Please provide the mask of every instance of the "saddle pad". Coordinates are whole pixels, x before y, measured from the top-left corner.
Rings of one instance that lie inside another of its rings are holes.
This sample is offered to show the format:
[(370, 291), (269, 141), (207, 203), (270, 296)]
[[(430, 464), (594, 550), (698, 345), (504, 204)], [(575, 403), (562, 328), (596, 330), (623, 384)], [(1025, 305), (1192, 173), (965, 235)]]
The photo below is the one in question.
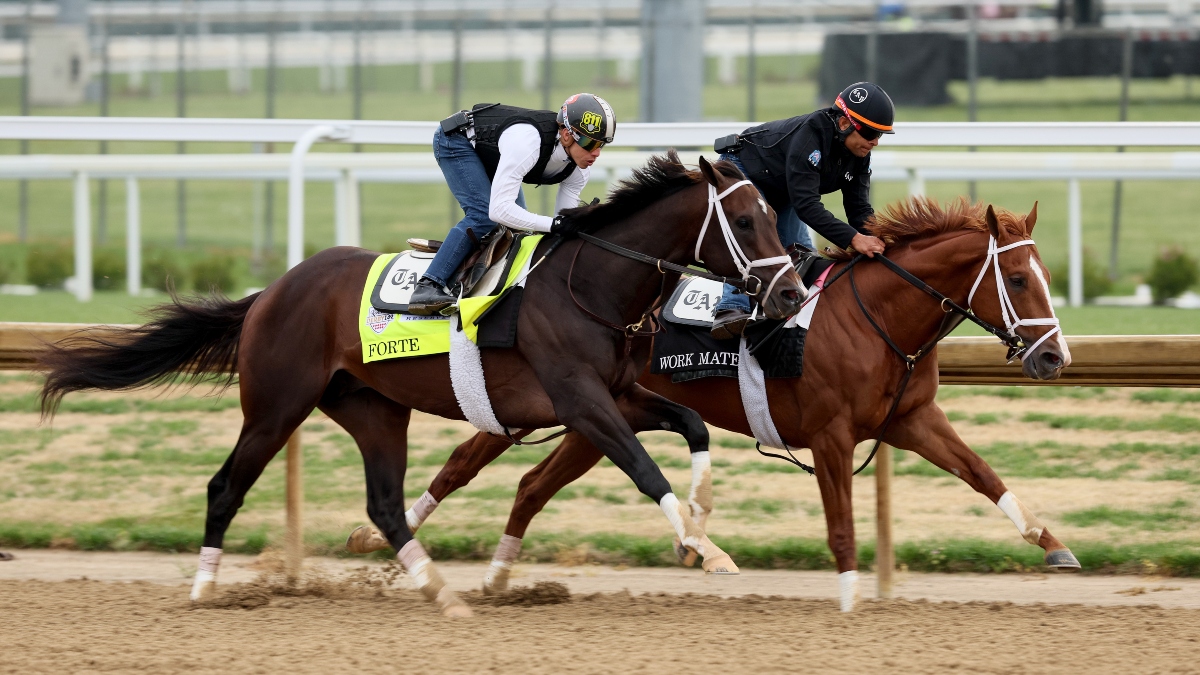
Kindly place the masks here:
[[(364, 284), (359, 316), (359, 330), (365, 363), (396, 358), (447, 353), (450, 349), (450, 320), (443, 316), (418, 316), (378, 309), (376, 302), (390, 301), (388, 306), (406, 306), (413, 287), (432, 259), (432, 255), (408, 251), (400, 254), (382, 254), (376, 258)], [(506, 311), (489, 314), (488, 323), (500, 322), (492, 332), (515, 338), (515, 321), (520, 289), (530, 268), (533, 253), (543, 235), (530, 235), (521, 238), (519, 246), (513, 246), (513, 253), (494, 265), (506, 272), (496, 294), (460, 299), (459, 304), (460, 328), (471, 342), (479, 343), (481, 320), (497, 300), (504, 296)], [(494, 339), (486, 342), (484, 346), (511, 346), (511, 340), (505, 345), (502, 340)], [(515, 293), (503, 293), (513, 286)]]
[(712, 337), (708, 325), (702, 327), (676, 323), (663, 326), (664, 330), (654, 338), (651, 371), (657, 374), (671, 374), (673, 383), (714, 376), (736, 377), (739, 358), (739, 342), (737, 338), (718, 340)]

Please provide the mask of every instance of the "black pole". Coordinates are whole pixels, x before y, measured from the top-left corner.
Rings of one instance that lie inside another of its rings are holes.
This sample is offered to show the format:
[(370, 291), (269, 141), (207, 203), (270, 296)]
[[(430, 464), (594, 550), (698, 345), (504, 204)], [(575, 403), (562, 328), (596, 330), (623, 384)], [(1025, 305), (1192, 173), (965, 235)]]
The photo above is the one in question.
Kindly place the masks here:
[(360, 3), (359, 11), (355, 15), (353, 35), (353, 90), (352, 95), (353, 119), (362, 120), (363, 89), (362, 54), (362, 15), (363, 9)]
[(880, 7), (879, 0), (876, 0), (872, 5), (872, 9), (873, 13), (870, 22), (866, 42), (866, 79), (871, 82), (877, 82), (878, 62), (878, 16)]
[[(978, 9), (975, 0), (971, 0), (967, 6), (969, 25), (967, 44), (968, 110), (968, 121), (977, 122), (978, 56)], [(977, 200), (977, 182), (973, 180), (968, 183), (969, 200), (973, 203)], [(967, 151), (973, 152), (977, 149), (972, 145)]]
[[(1110, 255), (1108, 275), (1110, 279), (1115, 280), (1119, 277), (1119, 237), (1123, 191), (1123, 181), (1117, 179), (1114, 186), (1114, 196), (1110, 245)], [(1119, 112), (1119, 122), (1127, 121), (1128, 116), (1129, 90), (1132, 71), (1133, 51), (1133, 28), (1127, 28), (1123, 41), (1121, 94)], [(1125, 146), (1119, 146), (1116, 151), (1122, 154), (1125, 150)]]
[[(34, 0), (26, 0), (26, 10), (24, 20), (22, 42), (22, 70), (20, 90), (20, 114), (27, 117), (30, 113), (29, 90), (30, 84), (30, 35), (32, 28), (32, 16)], [(18, 240), (22, 243), (27, 242), (28, 232), (28, 181), (22, 179), (18, 185)], [(27, 155), (29, 151), (29, 142), (26, 138), (20, 141), (21, 155)]]
[(464, 73), (462, 46), (463, 40), (463, 16), (461, 10), (455, 15), (453, 33), (453, 57), (451, 113), (461, 110)]
[[(111, 0), (107, 0), (105, 4), (106, 13), (101, 23), (102, 31), (101, 54), (100, 99), (100, 116), (105, 117), (109, 116), (110, 76), (109, 31), (109, 21), (108, 12), (112, 7)], [(100, 179), (98, 186), (97, 244), (102, 245), (106, 244), (107, 230), (107, 179)], [(108, 141), (100, 141), (100, 154), (104, 155), (108, 153)]]
[[(177, 117), (182, 118), (186, 117), (185, 23), (185, 0), (181, 3), (176, 25), (177, 46), (176, 91)], [(177, 247), (182, 248), (186, 246), (186, 182), (180, 178), (177, 182)], [(177, 142), (177, 154), (186, 154), (186, 144), (183, 142)]]
[(756, 102), (756, 85), (757, 81), (756, 62), (756, 33), (755, 10), (754, 4), (751, 3), (747, 17), (748, 37), (747, 78), (747, 93), (748, 121), (753, 122), (757, 119)]

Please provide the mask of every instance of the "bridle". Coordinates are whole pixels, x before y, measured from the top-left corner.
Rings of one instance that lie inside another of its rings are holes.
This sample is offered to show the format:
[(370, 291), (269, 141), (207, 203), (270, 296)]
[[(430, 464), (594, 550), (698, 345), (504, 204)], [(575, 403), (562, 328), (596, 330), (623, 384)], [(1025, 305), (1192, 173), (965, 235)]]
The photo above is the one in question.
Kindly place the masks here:
[[(714, 185), (708, 184), (708, 209), (694, 248), (694, 262), (703, 265), (699, 252), (715, 211), (725, 244), (736, 267), (741, 274), (741, 278), (724, 277), (654, 257), (613, 243), (584, 232), (578, 234), (580, 239), (613, 253), (632, 260), (654, 266), (660, 273), (673, 272), (684, 273), (731, 285), (751, 297), (767, 298), (777, 282), (791, 267), (791, 257), (786, 255), (753, 260), (746, 256), (733, 234), (722, 205), (722, 200), (740, 187), (754, 185), (750, 180), (740, 180), (719, 193)], [(626, 354), (630, 349), (629, 338), (651, 336), (661, 331), (661, 327), (653, 315), (667, 295), (664, 288), (655, 304), (636, 323), (623, 326), (610, 322), (584, 307), (575, 296), (571, 282), (576, 261), (583, 247), (581, 245), (575, 252), (568, 274), (567, 285), (572, 299), (580, 310), (601, 324), (623, 333), (626, 337)], [(764, 293), (761, 279), (751, 274), (755, 267), (767, 267), (780, 264), (780, 269), (771, 280)], [(649, 330), (642, 330), (647, 321), (653, 327)], [(552, 245), (557, 247), (561, 240)]]
[[(889, 347), (903, 362), (906, 368), (896, 394), (870, 453), (854, 475), (864, 470), (874, 458), (891, 423), (917, 364), (932, 352), (934, 347), (965, 319), (971, 321), (999, 339), (1008, 347), (1007, 361), (1010, 363), (1017, 358), (1024, 359), (1051, 336), (1061, 332), (1060, 322), (1056, 317), (1029, 319), (1020, 319), (1008, 295), (999, 265), (998, 254), (1022, 246), (1036, 244), (1032, 239), (1026, 239), (998, 248), (995, 236), (989, 235), (988, 252), (978, 276), (969, 294), (966, 309), (879, 252), (874, 257), (903, 280), (937, 300), (945, 316), (934, 338), (923, 345), (913, 354), (905, 353), (873, 318), (862, 300), (854, 278), (854, 267), (866, 257), (860, 253), (811, 296), (806, 303), (825, 290), (844, 274), (848, 273), (856, 302), (868, 322)], [(1002, 317), (1006, 327), (1002, 329), (978, 317), (971, 308), (974, 296), (990, 264), (994, 269)], [(1015, 329), (1024, 325), (1047, 325), (1055, 327), (1028, 347)], [(759, 453), (769, 457), (784, 459), (812, 475), (816, 469), (797, 460), (787, 447), (788, 456), (765, 452), (758, 446)]]

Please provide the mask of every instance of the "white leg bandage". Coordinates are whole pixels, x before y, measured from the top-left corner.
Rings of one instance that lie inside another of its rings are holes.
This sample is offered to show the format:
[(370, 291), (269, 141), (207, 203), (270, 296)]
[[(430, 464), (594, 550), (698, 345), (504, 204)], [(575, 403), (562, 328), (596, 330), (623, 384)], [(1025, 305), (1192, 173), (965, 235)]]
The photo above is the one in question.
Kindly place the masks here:
[(522, 539), (505, 534), (501, 538), (488, 569), (485, 574), (484, 585), (484, 591), (501, 591), (506, 589), (510, 572), (519, 555), (522, 545)]
[(415, 533), (432, 512), (437, 508), (438, 502), (427, 490), (413, 505), (405, 514), (406, 519), (410, 532)]
[(660, 507), (675, 530), (683, 545), (691, 548), (704, 557), (704, 534), (690, 517), (682, 505), (673, 493), (668, 493), (659, 502)]
[(1045, 527), (1038, 518), (1021, 503), (1009, 490), (1002, 495), (997, 504), (1003, 513), (1009, 517), (1027, 542), (1037, 546)]
[(426, 599), (437, 604), (445, 616), (470, 616), (471, 612), (446, 585), (444, 581), (434, 566), (431, 559), (417, 540), (413, 539), (403, 546), (397, 554), (397, 558), (414, 581)]
[(212, 591), (215, 586), (220, 560), (223, 549), (211, 547), (201, 547), (198, 566), (190, 596), (193, 601), (201, 600), (206, 594)]
[(710, 452), (706, 451), (691, 453), (692, 465), (692, 483), (688, 500), (692, 515), (700, 526), (704, 527), (707, 518), (713, 507)]
[(859, 580), (857, 570), (843, 572), (838, 575), (840, 598), (840, 607), (842, 612), (848, 612), (853, 611), (858, 599), (858, 584)]

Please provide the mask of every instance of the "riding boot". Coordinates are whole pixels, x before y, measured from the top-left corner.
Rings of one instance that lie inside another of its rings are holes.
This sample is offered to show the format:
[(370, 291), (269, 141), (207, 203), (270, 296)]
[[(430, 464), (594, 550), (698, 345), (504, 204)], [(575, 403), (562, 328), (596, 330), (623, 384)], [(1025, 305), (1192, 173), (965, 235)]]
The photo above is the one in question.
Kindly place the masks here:
[(721, 340), (733, 338), (741, 335), (746, 324), (750, 317), (750, 313), (739, 308), (717, 310), (711, 330), (711, 335), (715, 338)]
[(438, 283), (426, 277), (422, 277), (417, 283), (408, 303), (407, 310), (409, 314), (426, 316), (436, 314), (456, 303), (458, 299)]

